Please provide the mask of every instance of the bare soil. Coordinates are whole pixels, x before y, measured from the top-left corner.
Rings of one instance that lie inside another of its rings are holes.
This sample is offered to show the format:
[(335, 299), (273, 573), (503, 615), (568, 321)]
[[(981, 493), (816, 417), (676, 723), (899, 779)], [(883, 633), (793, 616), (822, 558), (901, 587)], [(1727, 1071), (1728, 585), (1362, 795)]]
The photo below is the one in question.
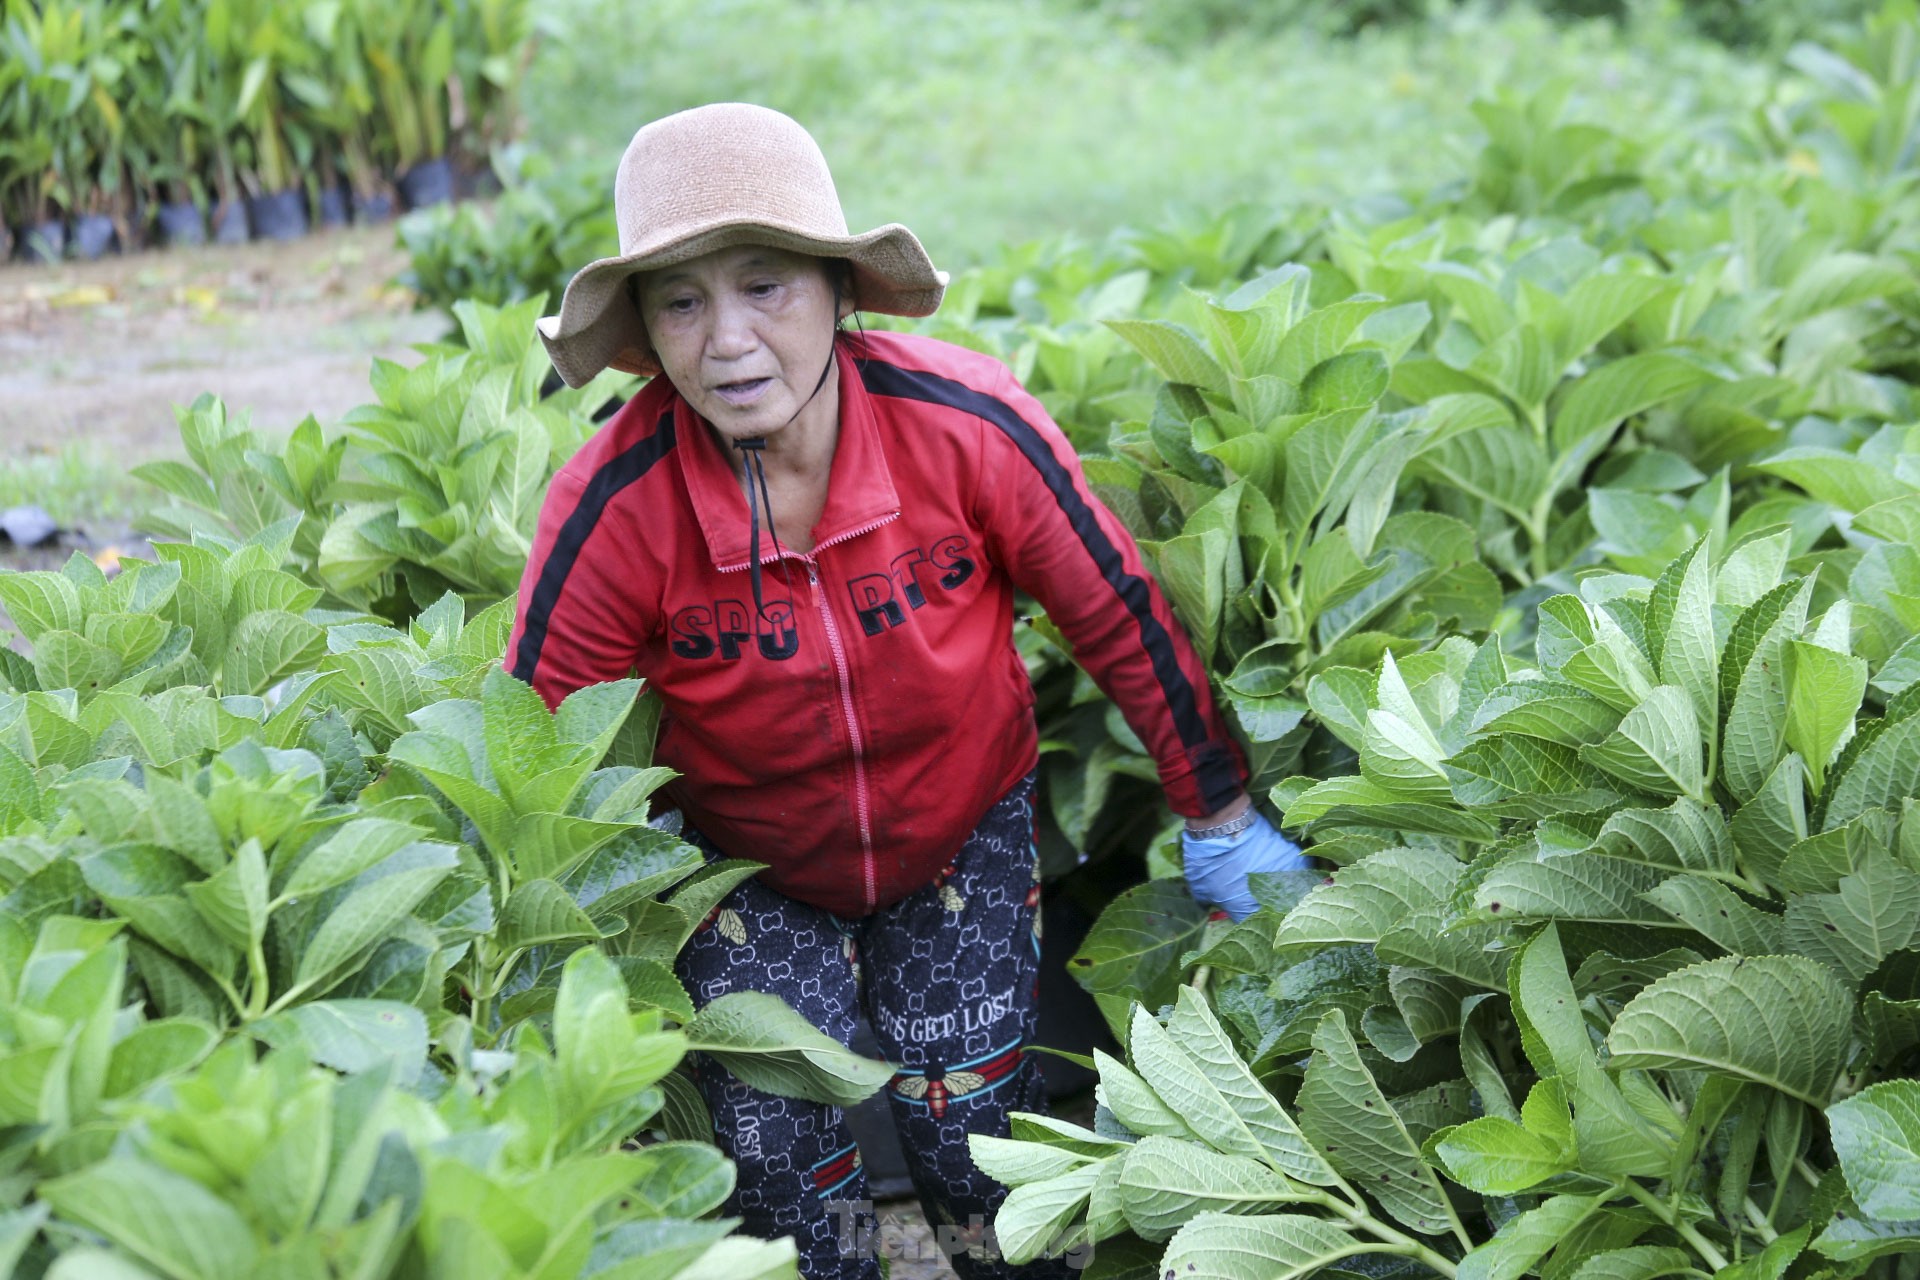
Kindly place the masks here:
[(0, 459), (57, 450), (72, 440), (95, 441), (129, 463), (179, 453), (171, 407), (210, 391), (263, 428), (284, 432), (312, 412), (325, 424), (368, 398), (367, 375), (373, 356), (410, 360), (409, 344), (438, 338), (446, 324), (437, 312), (414, 312), (412, 294), (392, 283), (405, 261), (388, 226), (320, 233), (298, 241), (145, 252), (88, 263), (0, 266)]

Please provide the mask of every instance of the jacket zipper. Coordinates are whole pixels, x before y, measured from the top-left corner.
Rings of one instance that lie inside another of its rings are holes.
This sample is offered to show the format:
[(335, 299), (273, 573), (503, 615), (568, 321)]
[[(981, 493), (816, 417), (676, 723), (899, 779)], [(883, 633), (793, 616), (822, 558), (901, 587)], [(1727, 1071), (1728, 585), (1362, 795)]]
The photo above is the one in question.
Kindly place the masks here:
[[(843, 714), (849, 735), (855, 773), (855, 803), (863, 856), (863, 884), (867, 910), (871, 913), (877, 902), (877, 871), (872, 830), (870, 789), (867, 771), (865, 744), (853, 698), (850, 667), (838, 628), (825, 594), (818, 589), (820, 582), (815, 557), (822, 550), (879, 528), (897, 518), (898, 513), (894, 512), (817, 544), (810, 553), (787, 552), (804, 563), (826, 634), (836, 670)], [(720, 572), (738, 571), (747, 568), (745, 563), (735, 566), (720, 566)]]
[(809, 578), (837, 671), (843, 711), (849, 734), (854, 764), (856, 809), (863, 854), (863, 881), (867, 911), (872, 911), (876, 903), (876, 870), (871, 825), (871, 808), (865, 756), (865, 747), (852, 694), (850, 668), (835, 620), (824, 592), (820, 590), (816, 563), (809, 555), (805, 558)]

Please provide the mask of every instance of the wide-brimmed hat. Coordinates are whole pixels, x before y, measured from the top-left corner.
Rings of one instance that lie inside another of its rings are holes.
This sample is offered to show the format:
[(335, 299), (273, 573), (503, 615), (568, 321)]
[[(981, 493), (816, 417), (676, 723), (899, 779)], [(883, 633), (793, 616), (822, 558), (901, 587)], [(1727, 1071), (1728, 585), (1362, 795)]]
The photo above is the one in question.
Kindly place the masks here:
[(846, 261), (852, 264), (854, 303), (861, 310), (913, 317), (933, 314), (941, 301), (948, 276), (934, 268), (923, 246), (906, 227), (892, 223), (857, 236), (850, 235), (829, 168), (819, 146), (800, 124), (780, 112), (751, 104), (720, 103), (687, 110), (649, 123), (635, 134), (618, 167), (614, 203), (622, 253), (587, 264), (568, 283), (558, 315), (540, 318), (537, 327), (558, 373), (577, 388), (608, 367), (649, 377), (660, 372), (625, 282), (634, 274), (687, 261), (713, 250), (751, 243)]

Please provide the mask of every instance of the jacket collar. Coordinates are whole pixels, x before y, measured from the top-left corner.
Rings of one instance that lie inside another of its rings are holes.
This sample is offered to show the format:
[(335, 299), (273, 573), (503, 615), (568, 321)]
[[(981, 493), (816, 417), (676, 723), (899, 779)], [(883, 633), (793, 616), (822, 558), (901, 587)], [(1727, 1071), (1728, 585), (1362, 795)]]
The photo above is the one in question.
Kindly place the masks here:
[[(898, 515), (901, 506), (887, 464), (873, 401), (865, 387), (849, 343), (837, 340), (834, 349), (839, 372), (840, 424), (824, 511), (813, 531), (815, 548), (850, 536)], [(680, 394), (674, 393), (675, 426), (684, 451), (682, 473), (714, 567), (722, 571), (746, 568), (749, 560), (749, 511), (742, 487), (714, 434)], [(779, 558), (772, 537), (763, 529), (760, 553), (763, 564)]]

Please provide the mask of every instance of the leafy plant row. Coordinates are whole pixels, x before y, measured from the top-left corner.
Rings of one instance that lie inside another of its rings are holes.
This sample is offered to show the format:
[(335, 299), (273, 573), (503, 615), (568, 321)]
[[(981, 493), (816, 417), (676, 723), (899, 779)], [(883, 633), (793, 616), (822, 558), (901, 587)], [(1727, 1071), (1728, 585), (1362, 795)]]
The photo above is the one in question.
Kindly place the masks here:
[[(1636, 171), (1647, 142), (1564, 119), (1553, 102), (1482, 106), (1492, 143), (1454, 209), (1337, 217), (1287, 265), (1211, 295), (1098, 272), (1076, 291), (1009, 290), (1018, 318), (990, 329), (1077, 427), (1091, 478), (1142, 539), (1249, 747), (1257, 791), (1336, 873), (1268, 877), (1259, 914), (1235, 926), (1206, 922), (1176, 879), (1155, 879), (1113, 902), (1074, 962), (1127, 1052), (1097, 1059), (1102, 1106), (1091, 1131), (1023, 1117), (1012, 1141), (976, 1140), (976, 1157), (1019, 1185), (995, 1225), (1021, 1258), (1092, 1242), (1118, 1274), (1307, 1275), (1327, 1267), (1480, 1277), (1904, 1275), (1919, 1247), (1920, 881), (1913, 598), (1920, 587), (1920, 476), (1909, 380), (1914, 204), (1886, 145), (1909, 134), (1915, 15), (1891, 7), (1856, 47), (1794, 55), (1827, 89), (1764, 121), (1780, 160), (1660, 176)], [(1056, 813), (1130, 767), (1135, 749), (1095, 701), (1076, 698), (1067, 723), (1087, 754), (1053, 756)], [(1114, 304), (1123, 314), (1050, 330), (1030, 308)]]
[[(381, 429), (440, 458), (433, 470), (477, 498), (443, 560), (380, 568), (367, 511), (318, 527), (295, 500), (336, 483), (347, 440), (322, 444), (312, 423), (275, 453), (210, 399), (180, 414), (188, 452), (223, 480), (191, 490), (186, 464), (161, 464), (150, 476), (176, 490), (184, 537), (110, 579), (81, 555), (60, 571), (0, 575), (0, 603), (26, 646), (0, 652), (0, 1148), (9, 1174), (0, 1213), (0, 1259), (10, 1275), (235, 1277), (792, 1275), (793, 1246), (732, 1237), (735, 1220), (711, 1218), (733, 1184), (686, 1066), (699, 1052), (763, 1089), (850, 1105), (880, 1087), (891, 1069), (848, 1053), (772, 996), (738, 992), (696, 1010), (672, 969), (676, 953), (756, 864), (703, 857), (650, 819), (650, 797), (671, 773), (651, 766), (652, 706), (632, 680), (581, 690), (554, 712), (500, 668), (513, 599), (471, 604), (449, 590), (421, 609), (408, 589), (506, 569), (473, 548), (517, 536), (526, 513), (485, 500), (503, 474), (538, 497), (552, 462), (589, 429), (554, 402), (514, 407), (531, 340), (520, 315), (511, 360), (491, 364), (483, 337), (498, 316), (474, 312), (473, 345), (393, 378)], [(377, 450), (354, 463), (399, 479)], [(380, 528), (403, 535), (397, 494)], [(433, 444), (434, 422), (466, 443)]]
[(160, 233), (171, 239), (197, 239), (201, 214), (212, 211), (217, 227), (245, 239), (248, 201), (264, 216), (268, 197), (294, 203), (303, 230), (309, 201), (353, 202), (369, 214), (392, 208), (396, 179), (406, 185), (418, 166), (452, 155), (469, 165), (511, 136), (518, 119), (517, 90), (531, 46), (532, 12), (522, 0), (461, 0), (457, 3), (302, 4), (286, 0), (177, 0), (132, 4), (106, 0), (11, 0), (0, 19), (0, 131), (0, 225), (42, 256), (58, 257), (65, 217), (108, 219), (124, 245), (144, 243), (164, 209)]

